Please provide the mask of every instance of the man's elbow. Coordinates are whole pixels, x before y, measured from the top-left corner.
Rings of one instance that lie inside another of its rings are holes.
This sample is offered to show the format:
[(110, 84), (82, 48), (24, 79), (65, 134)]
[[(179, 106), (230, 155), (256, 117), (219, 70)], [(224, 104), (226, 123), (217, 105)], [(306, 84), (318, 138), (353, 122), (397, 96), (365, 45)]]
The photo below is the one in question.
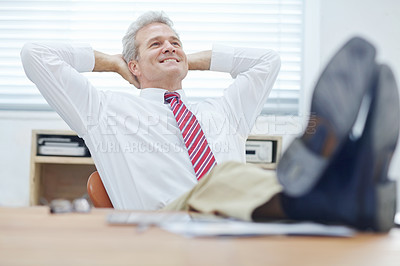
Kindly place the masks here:
[(267, 71), (266, 73), (268, 77), (272, 77), (275, 80), (277, 77), (280, 70), (281, 64), (281, 59), (279, 53), (273, 50), (269, 50), (265, 55), (264, 59), (267, 65)]
[(268, 60), (270, 62), (271, 70), (274, 70), (279, 71), (281, 66), (281, 59), (279, 53), (273, 50), (271, 50), (271, 52), (268, 57), (269, 57)]
[(32, 43), (26, 43), (22, 48), (20, 54), (21, 60), (24, 67), (30, 66), (34, 60), (35, 56), (35, 52), (37, 45), (38, 44)]
[(32, 71), (34, 71), (37, 67), (41, 57), (42, 57), (43, 53), (43, 49), (39, 44), (35, 43), (26, 43), (22, 48), (20, 54), (22, 64), (26, 74), (28, 78), (32, 80)]

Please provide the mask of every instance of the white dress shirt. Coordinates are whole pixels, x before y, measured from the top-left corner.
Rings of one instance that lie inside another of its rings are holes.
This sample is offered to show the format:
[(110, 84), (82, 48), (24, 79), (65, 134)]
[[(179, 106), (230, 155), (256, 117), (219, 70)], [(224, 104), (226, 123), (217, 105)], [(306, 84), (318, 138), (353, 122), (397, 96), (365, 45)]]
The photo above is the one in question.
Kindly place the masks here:
[[(153, 210), (159, 209), (190, 189), (197, 183), (196, 177), (181, 134), (169, 105), (163, 102), (165, 90), (156, 88), (141, 89), (140, 96), (114, 91), (102, 91), (97, 89), (80, 73), (93, 71), (95, 61), (94, 54), (91, 46), (75, 46), (64, 44), (43, 44), (31, 43), (25, 45), (20, 53), (25, 71), (30, 80), (34, 82), (44, 97), (74, 131), (85, 140), (113, 205), (117, 209)], [(198, 119), (218, 164), (227, 161), (236, 161), (245, 162), (245, 142), (269, 94), (277, 76), (280, 66), (280, 59), (276, 52), (269, 50), (238, 48), (214, 45), (212, 55), (210, 70), (228, 72), (235, 80), (224, 92), (222, 97), (191, 104), (187, 99), (183, 90), (178, 90), (182, 100)]]

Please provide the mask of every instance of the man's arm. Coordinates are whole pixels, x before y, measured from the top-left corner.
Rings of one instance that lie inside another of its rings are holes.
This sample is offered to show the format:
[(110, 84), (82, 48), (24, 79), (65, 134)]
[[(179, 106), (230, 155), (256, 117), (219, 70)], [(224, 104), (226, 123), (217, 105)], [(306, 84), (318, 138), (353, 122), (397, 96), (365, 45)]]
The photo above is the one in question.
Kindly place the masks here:
[(210, 69), (211, 57), (212, 53), (210, 49), (209, 51), (204, 51), (191, 54), (188, 54), (187, 56), (189, 68), (189, 70), (208, 70)]
[(93, 114), (99, 114), (100, 100), (98, 92), (82, 73), (92, 71), (94, 66), (94, 57), (92, 48), (87, 45), (76, 45), (56, 43), (26, 43), (21, 50), (21, 60), (27, 76), (37, 87), (46, 100), (57, 112), (70, 127), (80, 135), (84, 135), (87, 130), (88, 118), (93, 117)]
[(127, 64), (123, 58), (121, 54), (111, 55), (105, 54), (98, 51), (94, 51), (95, 60), (95, 64), (93, 72), (115, 72), (122, 76), (126, 80), (131, 84), (132, 84), (139, 89), (140, 86), (136, 78), (130, 71)]
[(213, 45), (212, 56), (210, 71), (230, 73), (231, 77), (235, 79), (224, 91), (224, 95), (221, 101), (221, 106), (224, 106), (225, 110), (232, 118), (231, 125), (241, 125), (235, 129), (246, 139), (254, 124), (257, 117), (261, 112), (278, 74), (280, 67), (280, 60), (279, 56), (275, 51), (267, 49), (261, 49), (232, 47), (220, 45)]

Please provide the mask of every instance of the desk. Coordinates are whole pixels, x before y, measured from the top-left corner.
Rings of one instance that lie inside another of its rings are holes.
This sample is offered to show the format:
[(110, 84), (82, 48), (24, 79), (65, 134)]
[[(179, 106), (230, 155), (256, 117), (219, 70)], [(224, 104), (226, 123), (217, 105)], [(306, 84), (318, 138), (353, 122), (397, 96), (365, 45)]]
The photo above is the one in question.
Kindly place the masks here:
[(399, 265), (400, 251), (400, 229), (394, 229), (388, 234), (381, 235), (367, 234), (360, 234), (353, 238), (289, 237), (221, 238), (187, 238), (169, 233), (157, 228), (151, 228), (144, 232), (140, 233), (131, 226), (110, 226), (106, 224), (105, 217), (110, 210), (102, 209), (95, 209), (89, 214), (70, 214), (50, 215), (46, 207), (12, 208), (1, 207), (0, 212), (0, 265), (127, 265), (166, 265), (177, 266), (200, 265), (228, 265), (232, 266), (239, 265), (319, 265)]

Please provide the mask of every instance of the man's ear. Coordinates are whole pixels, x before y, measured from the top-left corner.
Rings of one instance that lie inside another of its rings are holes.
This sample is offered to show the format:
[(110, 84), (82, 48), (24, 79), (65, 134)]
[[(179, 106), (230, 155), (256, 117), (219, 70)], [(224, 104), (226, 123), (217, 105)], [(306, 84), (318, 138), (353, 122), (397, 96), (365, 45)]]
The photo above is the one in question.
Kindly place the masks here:
[(130, 71), (134, 76), (138, 77), (140, 74), (140, 69), (138, 65), (138, 61), (134, 60), (132, 60), (128, 63), (128, 67)]
[(139, 89), (141, 88), (139, 79), (138, 78), (137, 74), (139, 73), (139, 69), (138, 66), (137, 61), (133, 60), (128, 63), (128, 68), (131, 73), (132, 73), (135, 80), (132, 84), (137, 88)]

